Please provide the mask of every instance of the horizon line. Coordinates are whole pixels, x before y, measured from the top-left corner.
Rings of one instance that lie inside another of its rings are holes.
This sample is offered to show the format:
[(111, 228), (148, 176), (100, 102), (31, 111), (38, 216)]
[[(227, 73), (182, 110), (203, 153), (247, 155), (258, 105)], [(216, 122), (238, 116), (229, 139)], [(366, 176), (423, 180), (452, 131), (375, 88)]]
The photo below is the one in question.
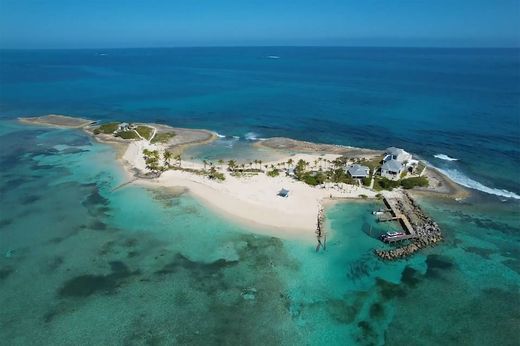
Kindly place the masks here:
[(0, 47), (0, 50), (72, 50), (114, 50), (137, 49), (171, 49), (194, 48), (291, 48), (289, 47), (296, 48), (394, 48), (399, 49), (408, 48), (437, 49), (519, 49), (520, 45), (518, 46), (437, 46), (405, 45), (400, 46), (392, 45), (314, 45), (310, 44), (306, 45), (279, 45), (273, 44), (275, 45), (183, 45), (161, 46), (136, 46), (114, 47), (85, 47), (81, 48), (77, 47), (71, 48), (62, 47), (42, 48), (34, 48), (26, 47), (12, 48)]

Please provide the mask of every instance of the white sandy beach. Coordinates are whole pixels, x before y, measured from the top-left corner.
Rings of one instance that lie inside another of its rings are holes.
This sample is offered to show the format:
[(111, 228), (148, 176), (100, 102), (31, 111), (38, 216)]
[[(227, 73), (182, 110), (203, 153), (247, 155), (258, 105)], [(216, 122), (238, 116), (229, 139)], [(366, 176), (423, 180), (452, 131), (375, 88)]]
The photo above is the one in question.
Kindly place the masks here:
[[(362, 187), (340, 184), (328, 184), (326, 188), (312, 187), (287, 176), (270, 177), (262, 173), (249, 177), (235, 177), (226, 172), (227, 165), (217, 168), (225, 174), (225, 181), (218, 181), (186, 172), (174, 170), (165, 171), (158, 179), (141, 179), (136, 182), (150, 186), (178, 186), (187, 188), (194, 196), (211, 208), (237, 221), (251, 225), (260, 232), (286, 238), (306, 238), (310, 240), (315, 239), (315, 233), (320, 204), (323, 199), (336, 198), (360, 198), (361, 194), (371, 197), (375, 197), (375, 192)], [(143, 149), (162, 150), (161, 146), (150, 144), (145, 141), (131, 142), (122, 158), (127, 168), (136, 168), (145, 172), (145, 163), (142, 153)], [(308, 154), (301, 154), (289, 157), (296, 162), (300, 159), (312, 162), (321, 156)], [(182, 161), (182, 168), (203, 168), (200, 163)], [(289, 196), (285, 198), (277, 195), (281, 188), (289, 189)], [(340, 155), (326, 155), (321, 158), (334, 159)], [(282, 161), (264, 163), (271, 165)]]

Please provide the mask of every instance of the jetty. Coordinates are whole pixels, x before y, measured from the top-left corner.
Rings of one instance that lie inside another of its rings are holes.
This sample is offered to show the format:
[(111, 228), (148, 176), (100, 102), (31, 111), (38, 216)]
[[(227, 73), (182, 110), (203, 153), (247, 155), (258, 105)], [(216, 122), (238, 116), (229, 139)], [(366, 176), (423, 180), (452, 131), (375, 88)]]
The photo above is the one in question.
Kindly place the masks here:
[(317, 252), (321, 249), (326, 250), (326, 234), (325, 230), (323, 226), (324, 218), (324, 210), (322, 206), (320, 204), (320, 206), (317, 217), (317, 227), (316, 231), (317, 239), (318, 245), (317, 243), (316, 252)]
[(384, 197), (383, 201), (389, 210), (391, 217), (379, 217), (378, 222), (398, 221), (403, 230), (402, 235), (382, 238), (385, 243), (403, 245), (392, 249), (378, 249), (374, 250), (375, 254), (379, 257), (386, 260), (393, 260), (407, 257), (423, 248), (434, 245), (442, 240), (442, 235), (439, 227), (432, 219), (425, 214), (413, 198), (405, 191), (400, 195), (393, 197)]

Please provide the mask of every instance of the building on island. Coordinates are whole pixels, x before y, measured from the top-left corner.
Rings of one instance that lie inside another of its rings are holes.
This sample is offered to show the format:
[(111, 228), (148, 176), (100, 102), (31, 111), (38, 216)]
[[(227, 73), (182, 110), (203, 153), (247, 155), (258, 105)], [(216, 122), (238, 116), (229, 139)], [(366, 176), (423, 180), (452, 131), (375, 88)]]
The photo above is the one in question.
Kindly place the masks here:
[(357, 164), (353, 164), (347, 168), (347, 173), (353, 178), (364, 178), (369, 177), (370, 173), (370, 171), (369, 167)]
[(115, 133), (122, 132), (131, 131), (135, 129), (136, 128), (134, 124), (130, 124), (125, 122), (119, 124), (117, 129), (115, 132)]
[(394, 147), (390, 147), (385, 150), (385, 156), (383, 160), (385, 162), (386, 162), (390, 160), (396, 160), (402, 163), (406, 163), (412, 160), (412, 155), (404, 150), (399, 148)]
[(400, 174), (404, 171), (405, 165), (400, 161), (393, 159), (389, 159), (384, 162), (381, 168), (381, 176), (392, 180), (396, 180), (400, 178)]

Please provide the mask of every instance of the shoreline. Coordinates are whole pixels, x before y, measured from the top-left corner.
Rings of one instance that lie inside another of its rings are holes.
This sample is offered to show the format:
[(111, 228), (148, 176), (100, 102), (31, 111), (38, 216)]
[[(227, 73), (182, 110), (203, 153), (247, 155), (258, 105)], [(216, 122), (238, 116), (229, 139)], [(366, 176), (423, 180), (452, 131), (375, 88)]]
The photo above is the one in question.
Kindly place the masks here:
[[(151, 127), (156, 132), (174, 131), (176, 135), (165, 143), (152, 143), (148, 140), (127, 140), (115, 137), (111, 134), (94, 134), (92, 122), (86, 119), (71, 118), (60, 116), (59, 120), (67, 124), (59, 127), (74, 128), (81, 128), (98, 142), (110, 145), (115, 148), (116, 157), (124, 172), (129, 183), (151, 188), (170, 188), (179, 187), (187, 189), (189, 194), (214, 211), (241, 224), (252, 228), (258, 233), (285, 238), (299, 238), (314, 242), (316, 238), (317, 221), (320, 210), (338, 202), (371, 199), (380, 194), (394, 196), (402, 191), (375, 191), (362, 186), (339, 183), (326, 183), (319, 187), (313, 187), (284, 174), (276, 177), (270, 177), (263, 173), (245, 177), (236, 177), (221, 166), (216, 168), (226, 179), (222, 182), (192, 173), (176, 169), (165, 170), (159, 177), (145, 178), (143, 173), (147, 172), (145, 161), (142, 154), (144, 149), (162, 151), (167, 150), (181, 154), (186, 148), (211, 142), (218, 138), (214, 131), (177, 128), (166, 125), (142, 123), (137, 124)], [(283, 160), (263, 162), (267, 165), (284, 165), (289, 157), (294, 162), (300, 159), (311, 162), (323, 159), (333, 160), (343, 155), (361, 158), (372, 158), (381, 154), (381, 151), (336, 145), (313, 143), (278, 137), (254, 143), (254, 146), (265, 147), (276, 150), (289, 151)], [(436, 184), (427, 188), (410, 190), (411, 193), (425, 194), (447, 198), (459, 198), (470, 195), (465, 188), (460, 187), (439, 172), (428, 166), (427, 172)], [(203, 170), (203, 164), (182, 160), (183, 169)], [(34, 125), (44, 125), (46, 117), (39, 117), (34, 120), (26, 118), (22, 122)], [(280, 189), (288, 189), (290, 194), (288, 198), (277, 196)], [(58, 126), (55, 120), (51, 117), (51, 126)]]

